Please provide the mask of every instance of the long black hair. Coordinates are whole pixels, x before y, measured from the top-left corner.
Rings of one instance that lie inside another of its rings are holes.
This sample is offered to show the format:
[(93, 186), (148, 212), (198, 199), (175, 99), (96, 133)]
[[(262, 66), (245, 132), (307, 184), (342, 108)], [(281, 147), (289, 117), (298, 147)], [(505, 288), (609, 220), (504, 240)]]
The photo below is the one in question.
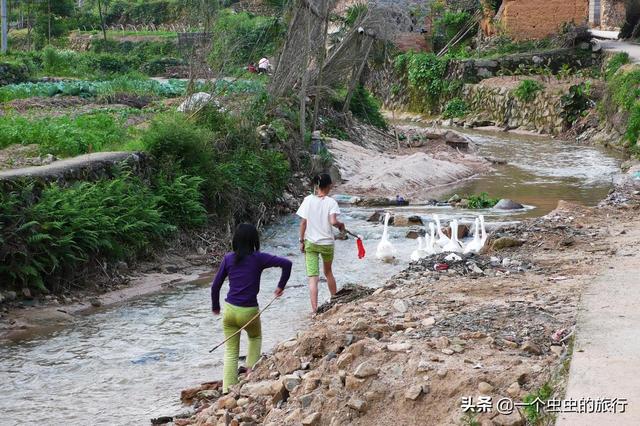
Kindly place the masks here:
[(332, 180), (329, 174), (325, 173), (323, 173), (314, 177), (312, 180), (313, 185), (323, 190), (327, 188), (332, 184)]
[(232, 241), (232, 247), (235, 254), (235, 263), (238, 264), (245, 258), (255, 252), (260, 251), (260, 243), (258, 229), (252, 224), (243, 223), (237, 227), (234, 233)]

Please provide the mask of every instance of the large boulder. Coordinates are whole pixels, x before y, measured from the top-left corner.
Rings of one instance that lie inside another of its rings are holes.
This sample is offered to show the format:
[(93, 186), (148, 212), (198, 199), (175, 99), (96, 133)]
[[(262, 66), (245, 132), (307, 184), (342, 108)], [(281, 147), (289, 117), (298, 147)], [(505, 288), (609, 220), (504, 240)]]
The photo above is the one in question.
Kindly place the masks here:
[(523, 209), (524, 207), (523, 205), (512, 200), (508, 199), (501, 199), (494, 207), (495, 209), (504, 210), (514, 210)]

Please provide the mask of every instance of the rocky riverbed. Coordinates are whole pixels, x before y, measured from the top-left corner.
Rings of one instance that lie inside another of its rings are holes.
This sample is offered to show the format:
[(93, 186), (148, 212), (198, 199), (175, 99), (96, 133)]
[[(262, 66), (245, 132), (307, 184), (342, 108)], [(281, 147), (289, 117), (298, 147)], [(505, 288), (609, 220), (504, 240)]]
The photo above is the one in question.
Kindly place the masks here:
[[(617, 235), (635, 221), (640, 204), (640, 192), (632, 185), (613, 192), (598, 208), (588, 208), (561, 202), (556, 210), (546, 216), (495, 230), (491, 235), (489, 248), (479, 255), (465, 257), (459, 261), (447, 261), (442, 258), (427, 259), (414, 264), (388, 281), (383, 287), (354, 301), (344, 303), (339, 300), (316, 318), (310, 328), (276, 347), (273, 352), (263, 357), (250, 377), (246, 377), (225, 396), (221, 396), (219, 381), (182, 391), (183, 402), (193, 404), (194, 412), (172, 419), (176, 425), (248, 425), (439, 424), (523, 425), (532, 413), (522, 408), (509, 414), (463, 412), (463, 398), (492, 397), (493, 403), (504, 397), (519, 402), (541, 394), (541, 389), (557, 398), (562, 397), (571, 354), (573, 332), (580, 292), (585, 283), (606, 264), (615, 267), (615, 257), (625, 255), (615, 243)], [(502, 245), (495, 242), (507, 240), (518, 243)]]

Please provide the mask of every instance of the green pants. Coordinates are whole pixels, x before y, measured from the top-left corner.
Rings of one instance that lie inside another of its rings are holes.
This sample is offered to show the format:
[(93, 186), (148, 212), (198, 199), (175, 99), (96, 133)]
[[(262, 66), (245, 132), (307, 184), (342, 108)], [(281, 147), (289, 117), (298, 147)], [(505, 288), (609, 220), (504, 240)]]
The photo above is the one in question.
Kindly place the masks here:
[(320, 269), (319, 266), (319, 257), (322, 257), (322, 262), (331, 262), (334, 257), (334, 245), (319, 245), (306, 240), (305, 241), (305, 257), (307, 276), (310, 277), (314, 277), (319, 276)]
[[(240, 307), (225, 302), (223, 312), (223, 330), (225, 339), (232, 335), (251, 320), (259, 311), (259, 307)], [(227, 341), (225, 345), (225, 350), (223, 374), (223, 392), (228, 392), (229, 386), (238, 383), (238, 365), (240, 341), (240, 332)], [(247, 367), (252, 368), (261, 356), (261, 342), (262, 342), (260, 317), (257, 317), (244, 329), (248, 336), (248, 351), (246, 363)]]

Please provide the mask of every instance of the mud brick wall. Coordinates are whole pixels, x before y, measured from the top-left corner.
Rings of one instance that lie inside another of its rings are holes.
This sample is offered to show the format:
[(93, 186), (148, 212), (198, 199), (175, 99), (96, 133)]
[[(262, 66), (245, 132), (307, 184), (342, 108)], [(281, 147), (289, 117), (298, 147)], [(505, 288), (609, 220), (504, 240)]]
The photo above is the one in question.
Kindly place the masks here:
[(505, 0), (503, 14), (501, 19), (502, 25), (508, 34), (515, 39), (521, 40), (532, 39), (540, 39), (557, 32), (563, 23), (570, 22), (577, 24), (587, 23), (588, 17), (589, 0)]

